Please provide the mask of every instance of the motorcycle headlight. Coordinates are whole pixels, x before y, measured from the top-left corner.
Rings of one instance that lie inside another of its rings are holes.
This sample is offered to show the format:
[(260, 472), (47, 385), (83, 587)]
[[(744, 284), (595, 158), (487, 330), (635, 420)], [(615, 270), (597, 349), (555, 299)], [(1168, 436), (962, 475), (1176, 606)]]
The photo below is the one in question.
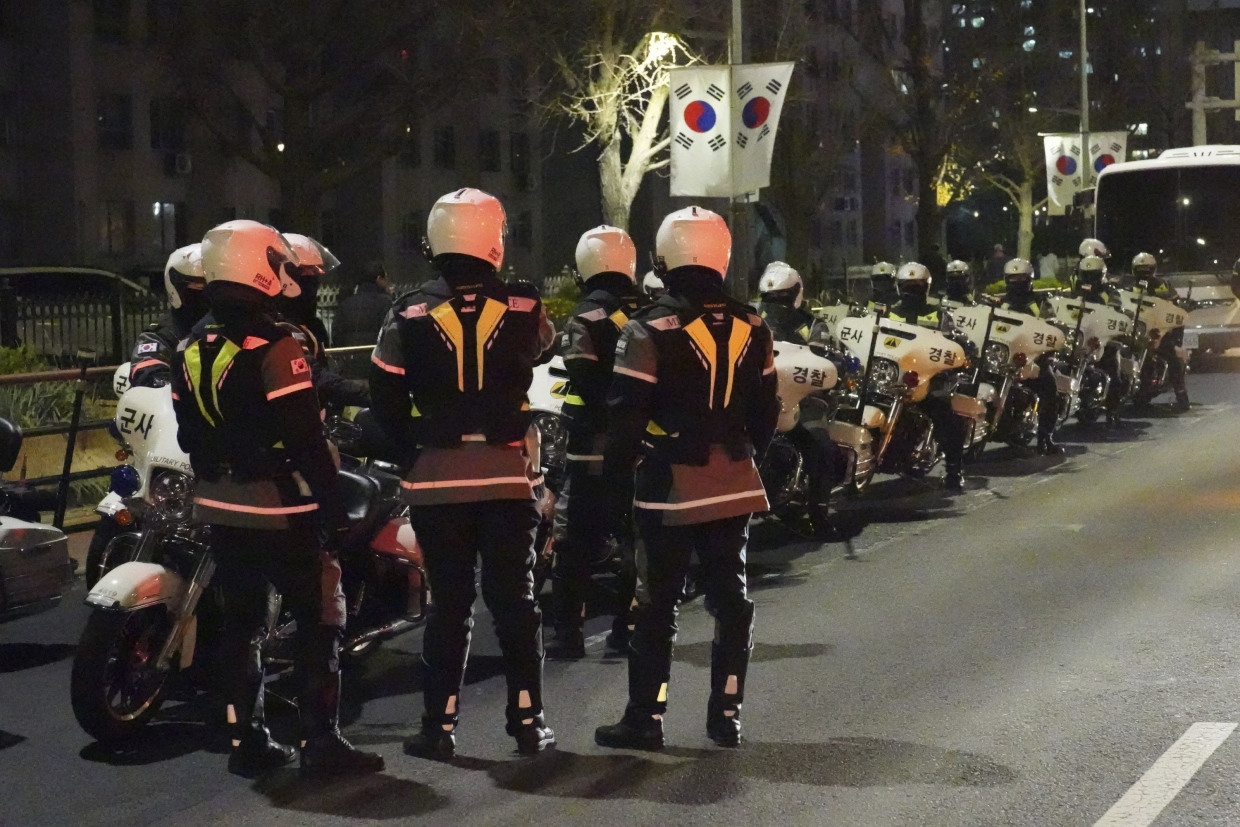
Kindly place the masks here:
[(894, 362), (888, 359), (875, 357), (871, 366), (871, 378), (874, 385), (878, 387), (886, 387), (897, 383), (900, 376), (899, 366)]
[(1009, 359), (1009, 349), (1007, 345), (997, 342), (990, 342), (985, 348), (983, 359), (986, 370), (992, 373), (1001, 373), (1008, 363)]
[(192, 494), (193, 486), (191, 478), (186, 474), (176, 471), (166, 471), (155, 478), (150, 485), (148, 497), (152, 507), (170, 516), (177, 518), (187, 518), (192, 508)]

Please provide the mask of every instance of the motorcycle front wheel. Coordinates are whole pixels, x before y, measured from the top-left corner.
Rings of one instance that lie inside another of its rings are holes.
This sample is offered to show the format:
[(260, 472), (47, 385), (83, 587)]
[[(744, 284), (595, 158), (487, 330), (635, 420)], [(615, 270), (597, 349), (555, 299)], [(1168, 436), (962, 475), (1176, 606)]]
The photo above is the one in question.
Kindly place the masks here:
[(94, 611), (89, 618), (76, 650), (71, 677), (71, 701), (74, 714), (80, 726), (101, 744), (110, 745), (122, 744), (135, 738), (161, 707), (174, 667), (162, 672), (156, 669), (156, 660), (173, 626), (173, 618), (163, 605), (157, 605), (134, 612)]

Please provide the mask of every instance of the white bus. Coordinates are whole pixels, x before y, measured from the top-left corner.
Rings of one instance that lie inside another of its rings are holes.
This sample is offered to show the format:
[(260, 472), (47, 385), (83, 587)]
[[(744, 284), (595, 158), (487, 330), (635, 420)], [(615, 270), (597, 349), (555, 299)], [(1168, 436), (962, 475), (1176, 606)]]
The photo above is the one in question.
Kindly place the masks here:
[(1142, 251), (1153, 253), (1159, 261), (1159, 273), (1182, 295), (1198, 302), (1185, 327), (1185, 347), (1191, 350), (1220, 352), (1231, 347), (1240, 347), (1240, 305), (1229, 288), (1233, 264), (1240, 258), (1240, 146), (1200, 146), (1166, 150), (1156, 159), (1112, 164), (1099, 174), (1094, 195), (1095, 235), (1110, 248), (1112, 268), (1126, 273), (1133, 256)]

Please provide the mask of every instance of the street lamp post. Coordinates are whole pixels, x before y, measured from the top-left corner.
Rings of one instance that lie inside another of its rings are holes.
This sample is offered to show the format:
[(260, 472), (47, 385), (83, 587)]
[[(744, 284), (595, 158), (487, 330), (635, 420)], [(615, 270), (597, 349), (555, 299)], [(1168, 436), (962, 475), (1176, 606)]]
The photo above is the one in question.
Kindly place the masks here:
[(1089, 114), (1088, 69), (1087, 33), (1087, 13), (1086, 0), (1079, 0), (1079, 43), (1080, 65), (1080, 126), (1082, 145), (1082, 156), (1086, 169), (1082, 180), (1085, 184), (1089, 183), (1091, 169), (1089, 144), (1090, 140), (1089, 135), (1090, 127)]

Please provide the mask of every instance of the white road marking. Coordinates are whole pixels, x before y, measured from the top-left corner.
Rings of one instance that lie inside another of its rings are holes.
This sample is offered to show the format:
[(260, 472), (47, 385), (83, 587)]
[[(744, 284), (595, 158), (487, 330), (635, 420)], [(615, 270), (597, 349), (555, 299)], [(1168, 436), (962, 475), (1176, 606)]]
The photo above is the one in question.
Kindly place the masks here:
[(1148, 827), (1201, 767), (1210, 756), (1230, 735), (1237, 728), (1237, 723), (1215, 722), (1201, 722), (1193, 724), (1107, 812), (1093, 827)]

